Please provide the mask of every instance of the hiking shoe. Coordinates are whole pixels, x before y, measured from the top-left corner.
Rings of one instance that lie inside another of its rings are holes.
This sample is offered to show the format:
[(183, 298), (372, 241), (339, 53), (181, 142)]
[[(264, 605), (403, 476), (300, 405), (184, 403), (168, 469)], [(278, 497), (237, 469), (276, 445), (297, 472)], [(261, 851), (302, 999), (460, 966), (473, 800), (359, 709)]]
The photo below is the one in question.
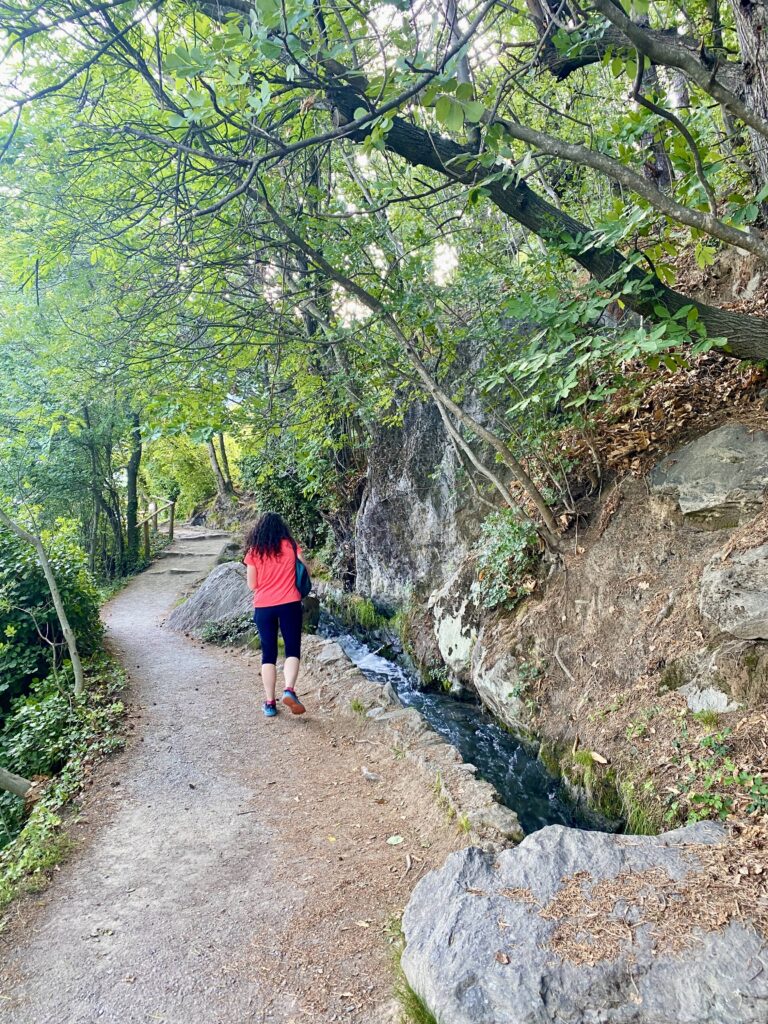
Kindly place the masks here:
[(264, 702), (263, 707), (263, 712), (266, 718), (271, 718), (277, 716), (277, 709), (275, 700), (270, 702)]
[(292, 689), (285, 689), (283, 694), (282, 703), (287, 706), (294, 715), (300, 715), (305, 713), (306, 709)]

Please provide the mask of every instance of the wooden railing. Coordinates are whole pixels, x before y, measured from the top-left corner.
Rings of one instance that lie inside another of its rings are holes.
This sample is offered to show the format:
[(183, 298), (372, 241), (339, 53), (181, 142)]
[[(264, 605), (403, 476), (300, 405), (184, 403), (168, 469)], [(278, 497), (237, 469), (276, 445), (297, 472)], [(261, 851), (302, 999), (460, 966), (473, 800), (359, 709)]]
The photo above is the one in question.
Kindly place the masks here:
[(153, 534), (159, 531), (159, 515), (168, 509), (168, 534), (169, 542), (173, 541), (175, 517), (175, 500), (150, 497), (147, 513), (137, 523), (137, 528), (141, 528), (143, 532), (143, 546), (145, 558), (149, 559), (151, 550), (150, 541), (150, 523)]

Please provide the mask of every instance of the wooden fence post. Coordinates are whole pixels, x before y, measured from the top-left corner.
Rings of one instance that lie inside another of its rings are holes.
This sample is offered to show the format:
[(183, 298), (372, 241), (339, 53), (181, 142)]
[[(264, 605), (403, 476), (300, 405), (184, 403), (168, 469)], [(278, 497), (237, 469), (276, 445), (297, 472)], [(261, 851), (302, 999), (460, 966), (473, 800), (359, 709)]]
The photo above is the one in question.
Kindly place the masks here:
[(175, 501), (171, 501), (169, 507), (169, 519), (168, 534), (169, 542), (172, 542), (174, 537), (175, 504)]
[(145, 519), (143, 526), (144, 556), (148, 561), (150, 557), (150, 543), (149, 520)]
[(153, 499), (149, 504), (149, 512), (152, 522), (152, 529), (155, 534), (158, 530), (158, 515), (157, 502)]

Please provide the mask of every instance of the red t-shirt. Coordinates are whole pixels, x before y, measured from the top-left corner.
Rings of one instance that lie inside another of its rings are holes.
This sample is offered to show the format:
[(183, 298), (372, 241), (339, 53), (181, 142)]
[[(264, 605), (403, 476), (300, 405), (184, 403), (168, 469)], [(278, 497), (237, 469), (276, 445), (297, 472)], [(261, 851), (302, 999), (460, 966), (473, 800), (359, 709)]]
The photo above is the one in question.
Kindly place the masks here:
[[(254, 591), (254, 607), (259, 608), (268, 607), (301, 600), (301, 595), (295, 583), (296, 570), (295, 565), (296, 560), (293, 546), (287, 539), (283, 539), (279, 556), (261, 557), (254, 550), (250, 550), (245, 554), (244, 563), (256, 567), (256, 587)], [(297, 553), (301, 554), (301, 548), (297, 546)]]

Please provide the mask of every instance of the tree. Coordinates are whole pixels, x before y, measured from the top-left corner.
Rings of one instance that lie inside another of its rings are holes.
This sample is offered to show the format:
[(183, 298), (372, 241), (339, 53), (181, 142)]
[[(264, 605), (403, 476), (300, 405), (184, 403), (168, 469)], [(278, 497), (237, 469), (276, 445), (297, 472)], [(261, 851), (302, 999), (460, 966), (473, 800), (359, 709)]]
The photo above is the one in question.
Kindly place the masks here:
[(34, 548), (38, 561), (46, 579), (66, 643), (74, 676), (74, 692), (77, 696), (84, 691), (84, 675), (82, 665), (78, 651), (77, 640), (69, 622), (65, 607), (42, 540), (37, 534), (25, 529), (0, 508), (0, 523), (17, 535), (22, 540)]
[[(146, 33), (117, 9), (109, 13), (76, 7), (68, 12), (73, 22), (87, 23), (91, 35), (70, 56), (69, 73), (52, 82), (47, 68), (44, 87), (19, 99), (21, 106), (60, 93), (79, 75), (115, 64), (123, 78), (129, 68), (163, 110), (153, 117), (122, 116), (122, 131), (134, 146), (160, 147), (184, 160), (183, 176), (214, 183), (198, 213), (220, 208), (247, 189), (265, 168), (291, 164), (298, 154), (347, 139), (400, 156), (488, 199), (551, 246), (562, 248), (599, 280), (627, 276), (626, 303), (651, 319), (672, 315), (692, 304), (644, 264), (643, 269), (602, 232), (591, 231), (580, 218), (543, 199), (528, 183), (528, 168), (541, 179), (541, 155), (555, 157), (619, 184), (624, 215), (637, 207), (655, 209), (667, 220), (666, 236), (679, 227), (765, 255), (768, 245), (760, 232), (744, 228), (749, 202), (725, 217), (699, 208), (702, 192), (717, 200), (718, 175), (724, 189), (730, 186), (715, 153), (704, 169), (702, 149), (716, 139), (718, 127), (699, 102), (689, 127), (654, 101), (638, 124), (644, 133), (651, 121), (673, 126), (681, 138), (669, 140), (683, 174), (677, 174), (674, 197), (654, 186), (633, 163), (631, 152), (610, 156), (614, 141), (591, 146), (569, 139), (573, 118), (554, 131), (538, 128), (536, 120), (553, 122), (537, 78), (536, 52), (556, 50), (572, 56), (576, 67), (599, 74), (608, 62), (634, 77), (646, 57), (657, 67), (680, 71), (701, 96), (711, 97), (762, 138), (768, 130), (757, 103), (738, 98), (750, 61), (723, 62), (700, 50), (699, 40), (678, 37), (674, 20), (678, 4), (662, 26), (632, 21), (610, 0), (593, 0), (583, 18), (563, 19), (546, 5), (531, 5), (532, 14), (507, 11), (492, 0), (474, 9), (468, 23), (451, 11), (426, 41), (431, 60), (420, 61), (416, 24), (386, 32), (386, 77), (367, 77), (364, 68), (376, 52), (367, 43), (349, 44), (368, 24), (365, 11), (327, 13), (301, 0), (280, 9), (266, 3), (255, 12), (235, 1), (204, 7), (219, 28), (193, 20), (197, 46), (173, 46), (175, 33), (190, 20), (183, 4), (164, 8), (157, 32)], [(735, 356), (762, 359), (768, 352), (765, 322), (698, 302), (696, 311), (712, 337), (725, 335)], [(10, 37), (30, 48), (56, 45), (32, 12), (11, 22)], [(498, 69), (491, 63), (468, 82), (467, 49), (484, 47), (503, 55)], [(614, 89), (602, 89), (620, 132), (630, 130), (633, 116)], [(509, 34), (521, 39), (521, 56), (505, 66)], [(441, 132), (471, 139), (463, 144)], [(300, 59), (291, 40), (300, 40)], [(457, 21), (466, 27), (457, 37)]]

